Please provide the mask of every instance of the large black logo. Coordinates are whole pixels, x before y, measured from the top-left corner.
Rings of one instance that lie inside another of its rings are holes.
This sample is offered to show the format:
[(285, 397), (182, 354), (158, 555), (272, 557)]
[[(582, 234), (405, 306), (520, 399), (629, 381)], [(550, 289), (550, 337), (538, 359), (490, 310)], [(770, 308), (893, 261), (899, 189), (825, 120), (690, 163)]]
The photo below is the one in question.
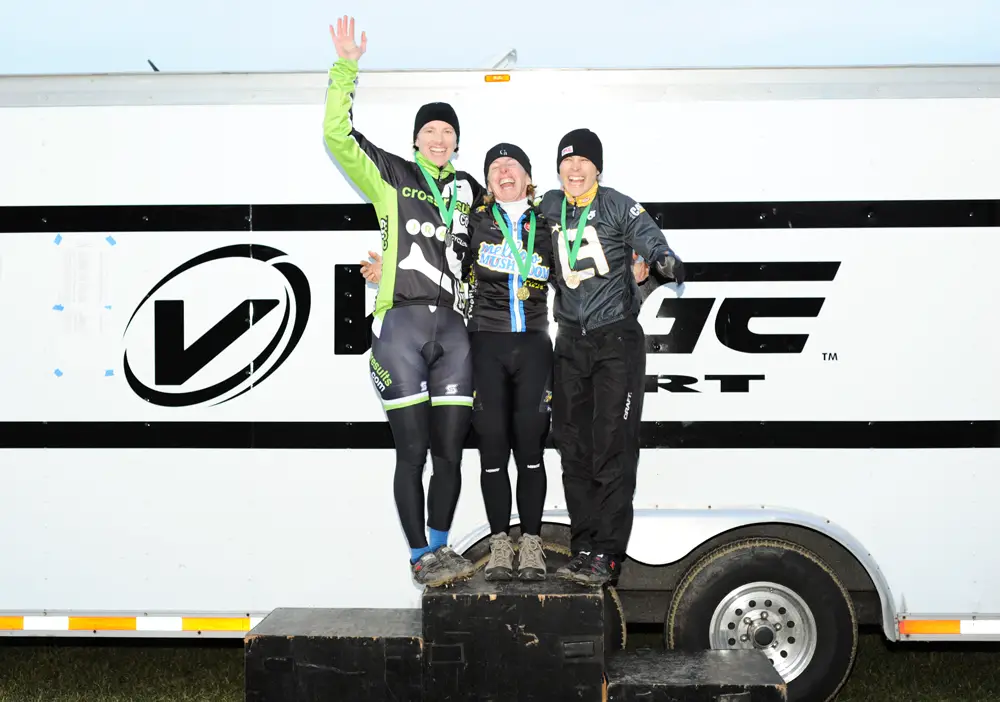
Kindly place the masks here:
[[(751, 330), (751, 321), (758, 318), (817, 318), (825, 304), (825, 297), (784, 295), (780, 297), (751, 296), (755, 283), (794, 282), (834, 282), (841, 265), (839, 261), (761, 261), (757, 262), (690, 262), (686, 264), (688, 282), (736, 283), (738, 296), (727, 296), (720, 301), (716, 297), (660, 296), (656, 294), (642, 306), (657, 305), (656, 319), (674, 319), (668, 333), (646, 333), (646, 358), (659, 354), (695, 354), (702, 341), (711, 334), (724, 346), (732, 351), (754, 357), (761, 354), (797, 355), (804, 352), (809, 338), (808, 334), (783, 333), (761, 334)], [(364, 354), (370, 347), (371, 314), (365, 317), (365, 284), (357, 265), (337, 265), (335, 272), (336, 305), (335, 354)], [(699, 377), (675, 374), (645, 375), (645, 392), (698, 393), (706, 390), (726, 393), (748, 393), (758, 382), (766, 380), (764, 373), (728, 374), (709, 372)], [(837, 354), (822, 352), (823, 360), (837, 360)]]
[[(825, 297), (725, 297), (720, 303), (711, 328), (716, 339), (730, 350), (745, 354), (802, 354), (809, 338), (808, 334), (759, 334), (749, 328), (754, 318), (816, 318), (825, 303)], [(833, 282), (841, 264), (834, 261), (797, 262), (729, 263), (696, 263), (689, 266), (692, 270), (690, 279), (706, 282), (723, 282), (738, 283), (807, 281)], [(660, 301), (655, 318), (670, 318), (674, 320), (668, 334), (646, 334), (646, 354), (693, 354), (710, 322), (717, 297), (667, 297)], [(647, 375), (645, 379), (646, 392), (699, 393), (694, 385), (727, 393), (745, 393), (750, 391), (752, 381), (765, 381), (764, 374), (731, 374), (709, 373), (701, 377), (671, 374)]]
[[(132, 390), (143, 399), (160, 406), (179, 407), (211, 402), (216, 405), (232, 400), (261, 383), (283, 364), (301, 339), (309, 317), (311, 297), (308, 281), (300, 269), (288, 261), (272, 261), (287, 255), (281, 251), (265, 245), (238, 244), (219, 248), (191, 259), (169, 273), (154, 286), (138, 305), (126, 326), (125, 335), (139, 313), (158, 290), (178, 276), (202, 265), (227, 259), (242, 259), (259, 262), (283, 275), (284, 299), (262, 298), (247, 299), (241, 302), (199, 338), (185, 348), (184, 341), (185, 319), (185, 300), (158, 299), (153, 302), (153, 385), (159, 387), (183, 385), (220, 355), (251, 328), (283, 303), (282, 318), (274, 335), (260, 352), (225, 378), (208, 386), (187, 391), (169, 392), (154, 388), (139, 379), (129, 362), (129, 350), (124, 353), (124, 374)], [(268, 367), (268, 361), (277, 353), (277, 359)]]

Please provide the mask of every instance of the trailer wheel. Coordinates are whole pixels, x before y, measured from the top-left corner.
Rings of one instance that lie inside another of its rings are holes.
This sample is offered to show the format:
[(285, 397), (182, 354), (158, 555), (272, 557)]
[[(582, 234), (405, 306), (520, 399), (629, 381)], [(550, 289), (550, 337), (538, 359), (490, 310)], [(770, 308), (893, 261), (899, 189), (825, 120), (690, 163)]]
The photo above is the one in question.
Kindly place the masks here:
[(676, 589), (664, 623), (666, 648), (692, 651), (710, 649), (757, 649), (763, 651), (787, 684), (788, 701), (830, 702), (846, 681), (854, 662), (857, 644), (857, 622), (852, 600), (835, 573), (813, 553), (793, 543), (770, 539), (747, 539), (728, 544), (706, 555), (691, 567)]

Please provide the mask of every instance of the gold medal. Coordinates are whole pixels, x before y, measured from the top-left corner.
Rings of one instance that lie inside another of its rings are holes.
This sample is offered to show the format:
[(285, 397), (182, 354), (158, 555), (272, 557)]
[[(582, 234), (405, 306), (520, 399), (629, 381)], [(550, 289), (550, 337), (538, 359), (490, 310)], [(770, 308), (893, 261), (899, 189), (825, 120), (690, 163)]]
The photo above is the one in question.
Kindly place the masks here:
[(580, 283), (580, 278), (579, 273), (575, 271), (572, 271), (566, 275), (566, 283), (569, 288), (574, 289), (578, 287)]
[(517, 289), (516, 295), (517, 299), (521, 301), (525, 301), (529, 298), (530, 292), (526, 285), (523, 285)]

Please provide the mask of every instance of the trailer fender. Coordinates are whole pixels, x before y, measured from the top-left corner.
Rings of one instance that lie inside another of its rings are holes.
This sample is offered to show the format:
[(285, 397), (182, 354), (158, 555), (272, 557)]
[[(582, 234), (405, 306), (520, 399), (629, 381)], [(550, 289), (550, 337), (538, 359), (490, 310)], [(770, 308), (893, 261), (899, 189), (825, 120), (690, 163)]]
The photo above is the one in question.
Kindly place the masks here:
[(643, 564), (653, 566), (671, 564), (683, 559), (702, 544), (728, 531), (756, 524), (787, 524), (811, 529), (837, 542), (855, 557), (871, 578), (881, 603), (883, 631), (889, 640), (896, 640), (896, 614), (890, 588), (872, 553), (848, 531), (826, 518), (806, 512), (785, 509), (746, 508), (742, 509), (636, 509), (633, 529), (628, 547), (628, 558)]

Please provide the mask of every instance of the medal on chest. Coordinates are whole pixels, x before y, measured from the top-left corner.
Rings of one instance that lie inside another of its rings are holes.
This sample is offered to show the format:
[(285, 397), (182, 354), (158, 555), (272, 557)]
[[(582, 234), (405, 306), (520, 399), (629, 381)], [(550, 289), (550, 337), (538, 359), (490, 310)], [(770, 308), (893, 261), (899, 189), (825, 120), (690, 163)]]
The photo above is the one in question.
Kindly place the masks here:
[(580, 216), (574, 241), (571, 246), (568, 239), (566, 219), (567, 199), (564, 194), (561, 212), (562, 237), (567, 251), (569, 269), (564, 276), (567, 287), (574, 290), (581, 284), (581, 277), (579, 272), (573, 269), (576, 263), (588, 217), (591, 207), (596, 197), (587, 204)]
[(521, 284), (517, 289), (515, 293), (516, 298), (523, 302), (529, 298), (530, 292), (527, 283), (533, 258), (536, 227), (536, 218), (533, 211), (529, 211), (530, 219), (530, 225), (528, 229), (528, 240), (523, 260), (505, 218), (495, 203), (492, 210), (494, 218), (501, 230), (518, 270), (520, 274)]

